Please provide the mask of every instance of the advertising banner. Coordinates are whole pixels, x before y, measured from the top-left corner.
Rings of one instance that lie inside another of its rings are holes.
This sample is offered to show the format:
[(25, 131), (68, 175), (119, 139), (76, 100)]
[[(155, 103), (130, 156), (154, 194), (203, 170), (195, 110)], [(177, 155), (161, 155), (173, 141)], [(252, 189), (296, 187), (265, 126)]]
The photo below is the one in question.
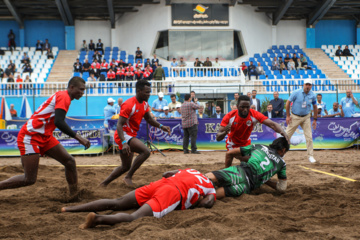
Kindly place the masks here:
[(229, 6), (226, 4), (172, 4), (172, 26), (229, 26)]
[[(91, 146), (89, 149), (85, 150), (83, 145), (82, 145), (76, 140), (68, 136), (60, 131), (54, 131), (53, 135), (65, 148), (70, 154), (77, 155), (100, 154), (104, 152), (105, 149), (104, 144), (104, 129), (96, 129), (92, 130), (75, 130), (77, 134), (90, 140)], [(21, 156), (17, 146), (17, 136), (20, 130), (0, 130), (0, 156)]]
[[(354, 145), (359, 137), (360, 118), (322, 118), (317, 120), (317, 129), (312, 131), (314, 149), (340, 149), (350, 147)], [(171, 135), (169, 135), (158, 128), (153, 127), (149, 125), (148, 129), (145, 121), (143, 120), (137, 137), (143, 141), (150, 140), (154, 145), (160, 149), (182, 149), (183, 135), (183, 130), (181, 126), (181, 120), (157, 120), (162, 124), (171, 128)], [(208, 118), (209, 119), (199, 119), (197, 142), (198, 150), (226, 150), (225, 145), (225, 140), (218, 142), (216, 140), (216, 134), (220, 126), (221, 120)], [(255, 127), (250, 137), (253, 144), (269, 144), (280, 135), (276, 133), (270, 128), (259, 123)], [(291, 150), (306, 150), (306, 143), (303, 131), (300, 126), (291, 138)], [(117, 120), (110, 120), (108, 125), (112, 130), (112, 134), (116, 129)], [(285, 130), (285, 119), (271, 119), (280, 124)]]

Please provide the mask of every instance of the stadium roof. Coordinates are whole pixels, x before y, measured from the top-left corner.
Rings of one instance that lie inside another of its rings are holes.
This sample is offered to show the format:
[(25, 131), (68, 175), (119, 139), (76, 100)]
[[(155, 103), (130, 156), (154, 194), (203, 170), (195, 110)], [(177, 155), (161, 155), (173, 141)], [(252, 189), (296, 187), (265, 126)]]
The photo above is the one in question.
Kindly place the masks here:
[[(0, 0), (0, 20), (14, 19), (23, 27), (23, 20), (34, 19), (61, 19), (67, 25), (74, 25), (74, 19), (80, 19), (82, 20), (91, 19), (111, 20), (112, 27), (115, 27), (115, 16), (121, 16), (125, 13), (138, 11), (137, 7), (147, 4), (159, 4), (161, 0), (58, 0)], [(321, 19), (353, 19), (360, 22), (360, 0), (237, 0), (206, 0), (204, 1), (195, 1), (198, 3), (227, 3), (231, 5), (238, 4), (247, 4), (256, 7), (256, 12), (265, 12), (273, 21), (274, 26), (281, 20), (289, 20), (306, 19), (308, 25), (312, 25)], [(191, 0), (166, 0), (166, 5), (170, 5), (173, 3), (195, 3)]]

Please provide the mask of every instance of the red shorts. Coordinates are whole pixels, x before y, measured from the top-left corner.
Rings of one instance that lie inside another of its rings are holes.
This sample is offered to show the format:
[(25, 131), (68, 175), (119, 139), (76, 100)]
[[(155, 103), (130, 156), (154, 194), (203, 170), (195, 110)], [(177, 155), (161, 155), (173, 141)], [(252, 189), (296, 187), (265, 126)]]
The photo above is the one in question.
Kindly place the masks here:
[(17, 140), (18, 147), (20, 151), (21, 156), (28, 154), (38, 153), (39, 154), (44, 155), (45, 152), (59, 144), (59, 141), (53, 136), (45, 136), (41, 134), (27, 135), (24, 130), (20, 130)]
[(168, 179), (164, 178), (163, 179), (153, 182), (148, 185), (142, 187), (135, 190), (135, 196), (137, 201), (140, 207), (145, 204), (145, 203), (149, 205), (153, 212), (153, 216), (159, 218), (163, 217), (170, 212), (176, 209), (181, 202), (181, 196), (179, 191), (177, 187), (171, 182)]
[(226, 145), (227, 151), (229, 151), (237, 148), (244, 147), (245, 147), (251, 144), (251, 140), (249, 144), (244, 144), (246, 145), (242, 144), (238, 144), (228, 141), (226, 141)]
[[(118, 135), (117, 131), (115, 131), (114, 138), (115, 143), (119, 146), (119, 150), (122, 150), (122, 146), (123, 146), (121, 141)], [(134, 137), (129, 135), (125, 132), (123, 132), (125, 140), (126, 140), (128, 144), (129, 142), (129, 140)]]

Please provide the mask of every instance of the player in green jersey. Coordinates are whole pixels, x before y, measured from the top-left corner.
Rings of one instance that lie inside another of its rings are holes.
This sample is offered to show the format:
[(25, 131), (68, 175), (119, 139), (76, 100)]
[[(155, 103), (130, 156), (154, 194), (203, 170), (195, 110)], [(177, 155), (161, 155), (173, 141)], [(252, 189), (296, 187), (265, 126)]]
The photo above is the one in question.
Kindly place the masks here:
[[(259, 188), (261, 185), (266, 184), (279, 191), (284, 192), (287, 186), (286, 168), (286, 164), (283, 157), (290, 147), (288, 141), (283, 137), (273, 140), (273, 143), (269, 146), (262, 145), (258, 144), (250, 145), (231, 150), (227, 154), (227, 159), (238, 158), (240, 152), (242, 156), (250, 156), (250, 158), (239, 158), (242, 161), (240, 165), (228, 167), (224, 169), (207, 173), (206, 176), (218, 187), (216, 191), (217, 199), (220, 199), (224, 197), (236, 197), (241, 195), (244, 193), (249, 193), (253, 190)], [(277, 173), (278, 181), (269, 180)]]

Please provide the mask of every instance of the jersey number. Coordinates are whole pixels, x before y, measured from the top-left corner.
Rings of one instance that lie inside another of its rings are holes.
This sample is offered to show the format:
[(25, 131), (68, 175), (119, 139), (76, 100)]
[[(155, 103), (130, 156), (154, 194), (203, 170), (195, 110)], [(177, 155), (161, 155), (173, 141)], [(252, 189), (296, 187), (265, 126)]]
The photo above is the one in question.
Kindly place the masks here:
[(269, 161), (268, 157), (265, 157), (265, 160), (267, 161), (263, 161), (260, 163), (260, 167), (264, 170), (265, 170), (265, 166), (268, 166), (270, 163), (270, 159)]

